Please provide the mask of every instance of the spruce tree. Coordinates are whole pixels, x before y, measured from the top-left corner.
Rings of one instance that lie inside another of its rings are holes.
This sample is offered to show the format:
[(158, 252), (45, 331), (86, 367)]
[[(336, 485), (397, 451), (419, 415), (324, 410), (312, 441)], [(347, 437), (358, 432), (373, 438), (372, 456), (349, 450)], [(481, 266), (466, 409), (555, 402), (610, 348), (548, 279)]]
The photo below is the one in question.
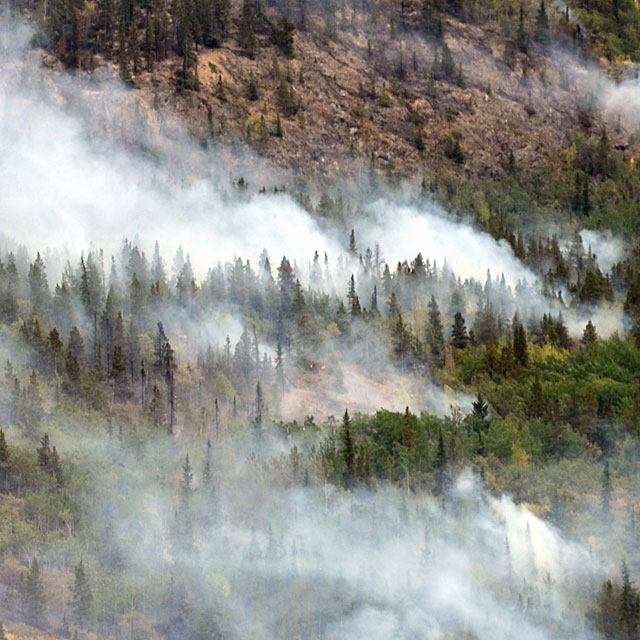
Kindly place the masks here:
[(250, 101), (257, 101), (259, 98), (259, 88), (257, 80), (252, 70), (249, 78), (247, 88), (247, 96)]
[(581, 214), (586, 218), (591, 212), (592, 207), (591, 205), (589, 183), (589, 179), (587, 175), (584, 175), (582, 186), (581, 203)]
[(440, 428), (438, 435), (438, 442), (435, 463), (434, 461), (435, 480), (434, 495), (444, 497), (448, 484), (448, 458), (444, 442), (442, 430)]
[(620, 638), (629, 639), (633, 639), (638, 637), (638, 629), (640, 625), (640, 595), (631, 582), (629, 571), (625, 561), (623, 562), (622, 569), (622, 585), (619, 597), (619, 604), (618, 611), (620, 627)]
[(216, 97), (221, 101), (225, 103), (227, 99), (226, 96), (226, 92), (224, 82), (221, 74), (218, 74), (218, 78), (216, 88)]
[(90, 620), (93, 600), (93, 596), (85, 571), (82, 558), (79, 563), (75, 568), (74, 584), (71, 589), (72, 593), (71, 605), (75, 622), (80, 628), (85, 628), (88, 624)]
[(149, 73), (153, 71), (153, 63), (156, 58), (156, 33), (153, 27), (153, 23), (149, 9), (146, 13), (144, 43), (144, 50), (146, 61), (146, 69)]
[(596, 329), (591, 320), (589, 320), (583, 332), (583, 335), (580, 341), (580, 343), (586, 347), (597, 344), (599, 338)]
[(349, 283), (349, 287), (347, 296), (348, 302), (348, 308), (350, 316), (353, 319), (362, 315), (362, 309), (360, 303), (359, 298), (356, 292), (355, 276), (352, 273)]
[(452, 53), (445, 41), (443, 45), (441, 59), (441, 67), (442, 73), (445, 79), (449, 81), (453, 80), (455, 76), (456, 70), (456, 66), (453, 57)]
[(601, 484), (602, 484), (601, 498), (602, 512), (603, 517), (606, 519), (610, 516), (611, 507), (612, 485), (611, 477), (610, 473), (609, 462), (605, 461), (603, 469)]
[(524, 367), (528, 367), (528, 356), (526, 335), (524, 327), (518, 318), (517, 313), (514, 317), (512, 324), (513, 346), (513, 352), (517, 363)]
[(533, 418), (539, 418), (543, 416), (545, 411), (544, 397), (541, 383), (539, 378), (536, 376), (533, 381), (531, 387), (531, 392), (529, 404), (529, 415)]
[(52, 450), (51, 459), (51, 471), (56, 481), (56, 485), (58, 489), (63, 488), (64, 484), (64, 474), (63, 476), (59, 455), (55, 446), (54, 446)]
[(469, 342), (469, 337), (464, 318), (460, 312), (456, 312), (454, 316), (454, 324), (452, 325), (451, 344), (455, 349), (464, 349)]
[(539, 8), (536, 17), (536, 21), (535, 40), (542, 48), (545, 53), (546, 53), (550, 45), (550, 28), (549, 21), (544, 0), (541, 0)]
[(30, 266), (28, 276), (31, 302), (33, 306), (33, 311), (38, 314), (46, 312), (50, 301), (50, 292), (47, 283), (45, 265), (38, 251), (36, 259)]
[(582, 205), (583, 189), (582, 185), (583, 181), (583, 173), (580, 169), (575, 172), (574, 183), (574, 190), (571, 201), (571, 208), (574, 214), (579, 215), (582, 211)]
[(34, 556), (31, 562), (29, 570), (24, 581), (25, 615), (28, 622), (35, 627), (42, 628), (45, 623), (45, 594), (38, 559)]
[[(126, 84), (130, 85), (134, 82), (130, 72), (129, 63), (129, 58), (127, 44), (127, 34), (125, 25), (123, 21), (121, 21), (118, 30), (118, 62), (120, 79)], [(82, 262), (83, 276), (83, 280), (86, 276), (84, 261)]]
[(202, 485), (205, 487), (211, 487), (213, 480), (213, 475), (211, 465), (211, 458), (210, 454), (211, 444), (210, 440), (207, 440), (207, 449), (205, 463), (202, 474)]
[(254, 431), (258, 438), (262, 436), (264, 416), (264, 397), (262, 387), (259, 380), (256, 385), (256, 397), (255, 401), (253, 425)]
[(284, 396), (285, 386), (284, 361), (282, 344), (280, 340), (278, 340), (276, 346), (275, 372), (276, 376), (276, 382), (278, 391), (281, 396)]
[(7, 443), (5, 434), (4, 430), (0, 429), (0, 465), (7, 465), (10, 460), (10, 451)]
[(41, 446), (36, 450), (38, 455), (38, 463), (41, 469), (48, 472), (52, 472), (52, 452), (50, 446), (50, 440), (48, 434), (45, 433), (40, 442)]
[(529, 45), (529, 40), (528, 35), (525, 28), (524, 11), (523, 5), (520, 5), (519, 14), (519, 21), (517, 35), (516, 39), (519, 50), (523, 53), (527, 53)]
[(410, 329), (405, 322), (401, 314), (399, 312), (393, 319), (392, 342), (392, 346), (393, 352), (399, 362), (401, 369), (404, 369), (408, 363), (408, 359), (411, 354), (413, 345), (413, 337)]
[(9, 448), (6, 439), (4, 431), (0, 428), (0, 492), (5, 492), (7, 489), (7, 484), (9, 476), (9, 467), (11, 456)]
[(489, 406), (484, 399), (481, 394), (478, 394), (476, 399), (472, 405), (472, 411), (467, 420), (467, 424), (469, 425), (476, 436), (478, 441), (478, 453), (482, 454), (484, 451), (484, 437), (490, 426), (490, 420), (488, 419), (489, 411)]
[(166, 414), (163, 397), (156, 383), (154, 385), (148, 411), (150, 421), (153, 427), (158, 429), (166, 427)]
[(357, 255), (357, 246), (356, 241), (355, 230), (351, 229), (349, 237), (349, 243), (348, 248), (349, 252), (352, 257), (356, 257)]
[(445, 365), (445, 343), (443, 333), (443, 329), (440, 311), (435, 296), (432, 295), (428, 307), (429, 311), (428, 313), (427, 344), (429, 345), (431, 360), (434, 365), (441, 368)]
[(351, 428), (351, 421), (347, 410), (345, 410), (340, 433), (341, 455), (344, 467), (343, 474), (343, 483), (345, 488), (349, 490), (353, 488), (355, 483), (355, 444)]
[(283, 138), (283, 130), (280, 115), (278, 112), (276, 115), (275, 128), (275, 130), (274, 135), (279, 138)]
[(465, 155), (461, 143), (461, 133), (454, 131), (449, 134), (446, 141), (444, 152), (445, 156), (453, 161), (457, 164), (464, 164), (465, 160)]

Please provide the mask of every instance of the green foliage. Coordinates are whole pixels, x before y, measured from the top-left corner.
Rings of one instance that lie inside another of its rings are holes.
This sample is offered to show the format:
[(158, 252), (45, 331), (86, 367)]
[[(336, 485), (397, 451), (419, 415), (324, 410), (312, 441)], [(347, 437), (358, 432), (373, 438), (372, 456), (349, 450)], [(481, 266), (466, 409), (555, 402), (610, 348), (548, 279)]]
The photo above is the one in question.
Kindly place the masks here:
[(294, 37), (295, 27), (292, 21), (286, 16), (282, 16), (276, 24), (272, 26), (272, 41), (281, 51), (284, 56), (289, 59), (293, 58), (294, 54)]
[(469, 342), (469, 337), (464, 319), (461, 313), (459, 311), (455, 313), (454, 320), (451, 331), (451, 344), (456, 349), (464, 349)]
[[(0, 396), (0, 413), (7, 426), (0, 430), (0, 554), (23, 560), (37, 552), (48, 572), (64, 573), (72, 586), (69, 612), (76, 624), (112, 635), (174, 633), (174, 637), (221, 637), (227, 624), (214, 605), (205, 605), (193, 585), (203, 584), (223, 602), (246, 585), (242, 576), (222, 576), (215, 566), (201, 584), (195, 556), (237, 508), (249, 532), (256, 504), (244, 500), (247, 485), (293, 489), (304, 486), (323, 497), (327, 513), (346, 504), (356, 507), (367, 491), (397, 485), (399, 492), (428, 504), (430, 493), (452, 508), (466, 509), (450, 488), (462, 469), (475, 468), (491, 493), (507, 491), (563, 526), (593, 524), (595, 502), (613, 523), (620, 525), (624, 502), (635, 492), (638, 439), (640, 349), (632, 335), (599, 338), (592, 321), (587, 324), (581, 344), (570, 336), (562, 316), (530, 312), (507, 320), (533, 290), (521, 282), (512, 293), (503, 278), (464, 281), (420, 255), (391, 267), (351, 229), (350, 206), (339, 192), (327, 189), (314, 208), (323, 219), (341, 220), (351, 278), (340, 281), (317, 253), (309, 264), (309, 285), (301, 284), (297, 265), (284, 256), (275, 270), (266, 251), (255, 265), (239, 258), (214, 268), (199, 282), (184, 254), (176, 256), (174, 286), (169, 287), (159, 252), (151, 269), (140, 252), (125, 243), (122, 272), (131, 267), (131, 292), (117, 291), (117, 273), (111, 291), (89, 278), (89, 259), (81, 261), (76, 284), (69, 276), (69, 303), (80, 310), (74, 324), (46, 295), (48, 285), (33, 273), (30, 287), (23, 272), (17, 323), (0, 328), (1, 344), (21, 344), (20, 358), (6, 366)], [(577, 237), (564, 253), (558, 238), (515, 233), (505, 221), (511, 209), (528, 202), (515, 185), (510, 193), (476, 190), (458, 197), (538, 276), (553, 306), (567, 304), (554, 292), (561, 287), (577, 304), (626, 306), (628, 314), (639, 316), (637, 255), (605, 275)], [(469, 409), (453, 408), (444, 416), (380, 410), (371, 415), (345, 412), (343, 420), (272, 422), (281, 404), (316, 387), (340, 392), (356, 383), (364, 371), (374, 379), (421, 385), (427, 373), (435, 385), (448, 387), (475, 399)], [(119, 518), (128, 523), (126, 540), (148, 539), (141, 511), (167, 520), (168, 536), (152, 534), (157, 566), (127, 566)], [(184, 330), (216, 314), (227, 308), (246, 320), (238, 342), (207, 345)], [(247, 550), (252, 562), (283, 559), (276, 526)], [(23, 586), (29, 584), (32, 616), (43, 620), (47, 595), (25, 571)], [(633, 619), (633, 585), (629, 576), (623, 599), (612, 584), (607, 599)], [(238, 502), (226, 501), (238, 451), (243, 455)], [(602, 139), (575, 152), (593, 158), (610, 156)], [(177, 576), (171, 586), (156, 577), (158, 565), (165, 571), (168, 556)], [(424, 198), (448, 191), (447, 184), (425, 181)], [(618, 170), (602, 161), (592, 184)], [(244, 179), (234, 179), (239, 198), (251, 190)], [(247, 596), (261, 606), (263, 583)], [(150, 319), (160, 310), (167, 322), (154, 327)], [(44, 310), (39, 318), (28, 315), (37, 300)], [(59, 613), (51, 606), (46, 619), (58, 622)], [(95, 519), (96, 504), (105, 509), (105, 519)], [(95, 444), (96, 455), (87, 456), (88, 443)], [(571, 199), (571, 183), (564, 192), (565, 202)], [(296, 194), (313, 211), (315, 203)], [(162, 489), (163, 501), (149, 500)]]
[(538, 43), (545, 53), (548, 51), (551, 42), (549, 20), (544, 0), (541, 0), (538, 11), (536, 15), (536, 26), (534, 36), (535, 41)]
[(449, 134), (449, 135), (446, 141), (444, 151), (445, 156), (457, 164), (464, 164), (465, 160), (465, 155), (461, 145), (461, 133), (454, 131)]
[(290, 83), (283, 77), (280, 81), (277, 91), (277, 104), (279, 112), (285, 117), (290, 118), (294, 116), (298, 112), (299, 106), (297, 102), (294, 90)]
[(223, 79), (221, 74), (219, 74), (216, 85), (216, 96), (221, 102), (226, 102), (227, 98), (226, 97), (226, 91)]
[(441, 315), (435, 296), (431, 296), (431, 299), (428, 305), (428, 320), (426, 341), (429, 346), (432, 363), (437, 367), (443, 367), (445, 363), (445, 345)]
[(341, 454), (343, 461), (343, 482), (346, 489), (353, 488), (355, 481), (355, 445), (351, 430), (351, 423), (347, 410), (345, 410), (340, 433)]
[[(622, 0), (614, 0), (613, 3), (603, 2), (587, 3), (582, 1), (576, 2), (577, 18), (589, 34), (597, 53), (606, 57), (611, 60), (627, 57), (634, 61), (640, 60), (640, 16), (634, 2)], [(580, 46), (581, 42), (577, 40), (575, 45)]]
[(379, 104), (382, 108), (390, 108), (392, 104), (391, 95), (385, 85), (381, 92), (378, 100)]
[(518, 28), (516, 39), (519, 50), (523, 53), (527, 53), (529, 45), (529, 37), (526, 30), (525, 24), (524, 11), (524, 7), (520, 5), (519, 13), (519, 17)]
[(251, 72), (248, 82), (247, 89), (247, 96), (250, 101), (256, 101), (260, 98), (259, 91), (259, 86), (256, 78), (253, 72)]
[(44, 588), (39, 564), (36, 556), (34, 556), (31, 561), (29, 570), (24, 581), (23, 590), (23, 595), (26, 607), (26, 617), (30, 624), (37, 627), (43, 627), (45, 623), (45, 605), (46, 607)]
[(591, 613), (591, 617), (597, 630), (601, 633), (603, 637), (618, 640), (636, 637), (640, 623), (640, 594), (632, 582), (627, 565), (623, 563), (621, 572), (622, 580), (620, 585), (614, 585), (611, 580), (606, 580), (602, 586), (597, 605)]
[(82, 628), (86, 626), (92, 617), (93, 597), (82, 559), (80, 562), (74, 569), (74, 583), (72, 589), (72, 595), (71, 606), (76, 624)]

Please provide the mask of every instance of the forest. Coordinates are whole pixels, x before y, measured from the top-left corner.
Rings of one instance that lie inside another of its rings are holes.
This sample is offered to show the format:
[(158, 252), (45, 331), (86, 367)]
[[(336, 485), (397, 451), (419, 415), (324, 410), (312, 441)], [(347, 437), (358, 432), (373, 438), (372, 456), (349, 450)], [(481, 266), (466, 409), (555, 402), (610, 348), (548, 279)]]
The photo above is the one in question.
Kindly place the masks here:
[[(556, 133), (563, 149), (528, 166), (511, 148), (501, 148), (500, 175), (472, 175), (469, 142), (453, 125), (443, 127), (444, 143), (421, 137), (425, 114), (407, 107), (410, 143), (420, 154), (436, 148), (437, 163), (413, 180), (382, 170), (379, 147), (358, 177), (331, 181), (273, 167), (258, 152), (285, 142), (306, 125), (300, 96), (314, 88), (293, 58), (320, 25), (326, 47), (353, 32), (372, 56), (385, 42), (420, 37), (436, 52), (430, 62), (408, 56), (357, 91), (384, 113), (395, 108), (417, 76), (433, 104), (472, 84), (487, 105), (493, 90), (486, 79), (471, 77), (449, 48), (455, 28), (481, 28), (504, 39), (500, 65), (523, 70), (527, 117), (553, 118), (530, 95), (550, 59), (570, 52), (584, 64), (639, 59), (638, 12), (632, 2), (581, 2), (555, 7), (504, 2), (261, 2), (12, 0), (0, 10), (0, 507), (0, 640), (374, 639), (625, 639), (640, 638), (640, 558), (637, 548), (640, 489), (640, 248), (633, 233), (637, 229), (640, 175), (615, 123), (605, 122), (596, 99), (579, 103), (577, 128)], [(208, 49), (238, 54), (248, 66), (264, 59), (272, 71), (247, 72), (241, 88), (214, 66), (216, 106), (275, 100), (276, 110), (257, 124), (261, 144), (220, 144), (216, 110), (208, 106), (209, 134), (204, 140), (161, 110), (133, 97), (159, 66), (180, 58), (172, 81), (177, 96), (209, 94), (200, 60)], [(633, 109), (638, 87), (602, 79), (602, 95), (617, 91)], [(459, 117), (446, 105), (444, 122)]]
[[(1, 400), (2, 571), (5, 618), (72, 637), (208, 638), (213, 637), (361, 637), (367, 628), (380, 637), (421, 635), (415, 615), (428, 616), (434, 632), (450, 637), (509, 636), (514, 625), (526, 624), (532, 637), (635, 637), (640, 611), (632, 576), (638, 569), (634, 545), (638, 488), (638, 413), (637, 252), (628, 246), (605, 274), (581, 237), (512, 237), (513, 250), (536, 280), (513, 280), (513, 273), (465, 277), (421, 254), (389, 266), (379, 244), (362, 247), (354, 228), (343, 234), (343, 251), (335, 257), (316, 252), (303, 263), (262, 253), (255, 267), (242, 258), (217, 263), (199, 277), (181, 246), (168, 267), (157, 242), (151, 254), (127, 239), (111, 257), (94, 248), (69, 259), (52, 285), (44, 258), (16, 246), (0, 262), (0, 310), (4, 371)], [(369, 380), (408, 398), (406, 408), (358, 407)], [(470, 578), (484, 601), (481, 611), (467, 612), (463, 592)], [(449, 557), (460, 549), (471, 565), (450, 576)], [(440, 580), (453, 581), (449, 597), (429, 597)]]

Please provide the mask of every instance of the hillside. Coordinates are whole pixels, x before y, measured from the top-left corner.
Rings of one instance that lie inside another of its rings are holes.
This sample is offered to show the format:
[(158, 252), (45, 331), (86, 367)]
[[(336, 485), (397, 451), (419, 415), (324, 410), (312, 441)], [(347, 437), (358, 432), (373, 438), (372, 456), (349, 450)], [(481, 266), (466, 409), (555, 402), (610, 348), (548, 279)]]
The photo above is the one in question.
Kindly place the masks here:
[(496, 0), (363, 0), (359, 2), (228, 0), (10, 0), (0, 14), (0, 640), (495, 640), (628, 640), (640, 638), (638, 515), (640, 508), (640, 187), (640, 85), (633, 75), (640, 56), (640, 13), (633, 0), (587, 0), (560, 7)]
[[(225, 5), (224, 35), (216, 39), (214, 47), (204, 45), (200, 3), (185, 1), (185, 11), (193, 12), (196, 36), (186, 52), (177, 4), (145, 14), (133, 2), (120, 19), (111, 4), (81, 5), (71, 17), (67, 8), (61, 17), (51, 8), (45, 19), (37, 2), (25, 11), (51, 35), (44, 43), (68, 66), (100, 78), (123, 76), (148, 108), (166, 110), (179, 116), (196, 140), (237, 146), (246, 144), (282, 168), (313, 177), (344, 178), (373, 170), (390, 178), (453, 175), (474, 180), (506, 178), (518, 166), (529, 176), (564, 161), (560, 153), (581, 137), (599, 136), (604, 129), (625, 162), (640, 151), (635, 133), (614, 115), (597, 114), (594, 59), (578, 23), (552, 10), (546, 35), (540, 33), (539, 7), (527, 5), (519, 19), (518, 6), (505, 3), (460, 8), (456, 5), (379, 4), (348, 7), (306, 7), (302, 21), (302, 6), (253, 7), (255, 30), (250, 46), (246, 43), (247, 3)], [(287, 42), (278, 41), (280, 20), (288, 20)], [(133, 33), (118, 44), (118, 32)], [(50, 56), (44, 56), (48, 67), (57, 65)], [(164, 28), (161, 48), (158, 23)], [(163, 18), (153, 23), (155, 12)], [(616, 72), (625, 74), (623, 63)]]
[[(577, 125), (576, 95), (560, 87), (559, 69), (543, 59), (529, 82), (523, 82), (521, 69), (511, 70), (503, 60), (503, 40), (497, 33), (451, 20), (447, 27), (452, 54), (462, 65), (465, 88), (441, 80), (429, 88), (429, 74), (438, 43), (429, 43), (414, 34), (404, 34), (389, 42), (382, 37), (372, 39), (372, 56), (367, 55), (367, 38), (361, 33), (344, 32), (335, 41), (324, 38), (320, 21), (311, 21), (308, 31), (295, 37), (296, 57), (290, 61), (277, 56), (277, 49), (271, 46), (251, 61), (233, 44), (199, 54), (200, 92), (177, 92), (172, 88), (180, 62), (169, 60), (137, 81), (141, 95), (148, 101), (158, 94), (160, 102), (185, 118), (197, 137), (207, 138), (208, 108), (212, 109), (213, 139), (228, 143), (243, 139), (284, 168), (294, 167), (304, 174), (336, 177), (366, 169), (373, 155), (375, 166), (390, 173), (411, 176), (447, 170), (475, 176), (495, 177), (504, 175), (510, 151), (518, 162), (532, 166), (543, 164), (570, 143), (569, 131)], [(283, 138), (274, 137), (279, 82), (272, 69), (277, 60), (282, 75), (291, 77), (298, 113), (290, 118), (283, 117)], [(459, 132), (467, 161), (459, 167), (443, 153), (451, 131)], [(259, 100), (251, 101), (246, 97), (248, 81), (253, 72), (261, 89)], [(403, 58), (406, 78), (399, 81), (396, 67)], [(218, 98), (218, 76), (224, 80), (225, 100)], [(551, 86), (544, 87), (539, 77), (545, 68)], [(424, 150), (416, 149), (416, 136), (423, 136)], [(269, 135), (263, 136), (260, 129), (263, 116)], [(536, 113), (529, 115), (526, 108), (532, 101)], [(389, 101), (383, 99), (386, 85)], [(415, 53), (416, 68), (411, 64)]]

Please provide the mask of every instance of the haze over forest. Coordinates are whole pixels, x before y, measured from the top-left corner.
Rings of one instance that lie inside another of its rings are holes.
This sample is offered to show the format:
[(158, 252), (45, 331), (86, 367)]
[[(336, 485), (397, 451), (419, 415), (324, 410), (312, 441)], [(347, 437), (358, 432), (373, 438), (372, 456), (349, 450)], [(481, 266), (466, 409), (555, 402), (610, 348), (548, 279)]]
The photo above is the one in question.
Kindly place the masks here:
[(637, 544), (640, 495), (640, 252), (636, 236), (640, 219), (639, 118), (640, 11), (632, 0), (542, 2), (259, 0), (9, 0), (0, 13), (0, 640), (243, 640), (540, 639), (631, 640), (640, 637), (640, 557)]

